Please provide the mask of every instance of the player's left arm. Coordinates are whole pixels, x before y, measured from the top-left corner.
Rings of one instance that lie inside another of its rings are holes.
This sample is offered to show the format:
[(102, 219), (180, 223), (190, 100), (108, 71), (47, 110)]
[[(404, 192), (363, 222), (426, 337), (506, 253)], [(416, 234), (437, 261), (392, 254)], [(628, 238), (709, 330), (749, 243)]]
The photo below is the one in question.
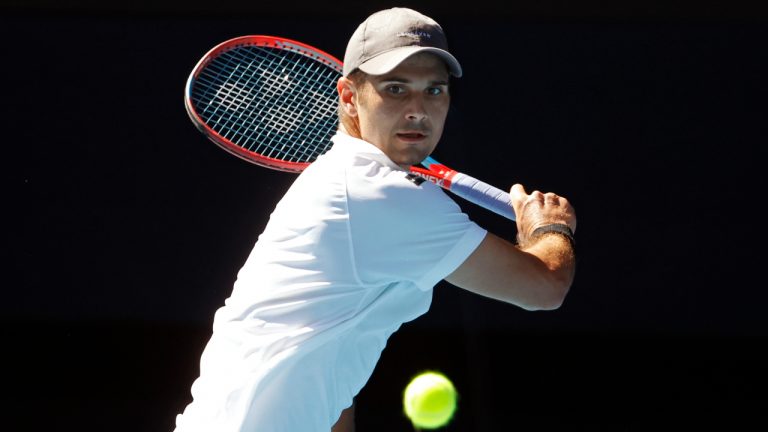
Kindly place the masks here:
[[(449, 283), (481, 295), (517, 305), (527, 310), (549, 310), (558, 308), (564, 300), (573, 282), (575, 271), (575, 256), (574, 245), (568, 238), (567, 231), (575, 232), (576, 224), (575, 213), (568, 200), (551, 193), (544, 194), (537, 191), (527, 194), (521, 185), (514, 185), (511, 190), (510, 196), (517, 215), (518, 241), (517, 245), (489, 232), (476, 250), (451, 274), (446, 279)], [(543, 228), (551, 225), (558, 227), (568, 227), (565, 234)]]

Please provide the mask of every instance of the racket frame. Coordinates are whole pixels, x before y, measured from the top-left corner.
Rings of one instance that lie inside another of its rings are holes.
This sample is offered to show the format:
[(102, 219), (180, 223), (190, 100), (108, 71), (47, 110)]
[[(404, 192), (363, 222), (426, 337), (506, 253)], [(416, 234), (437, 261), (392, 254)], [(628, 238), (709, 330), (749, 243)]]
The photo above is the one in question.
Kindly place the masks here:
[(184, 104), (187, 112), (196, 128), (217, 145), (231, 154), (252, 163), (281, 171), (298, 173), (304, 170), (311, 162), (295, 162), (278, 159), (256, 153), (235, 144), (208, 126), (195, 109), (191, 99), (192, 89), (199, 76), (205, 69), (208, 64), (227, 51), (245, 46), (251, 46), (280, 49), (300, 54), (327, 65), (341, 74), (343, 68), (342, 63), (339, 59), (328, 53), (301, 42), (287, 38), (264, 35), (249, 35), (233, 38), (222, 42), (211, 49), (201, 58), (193, 69), (186, 82), (184, 96)]

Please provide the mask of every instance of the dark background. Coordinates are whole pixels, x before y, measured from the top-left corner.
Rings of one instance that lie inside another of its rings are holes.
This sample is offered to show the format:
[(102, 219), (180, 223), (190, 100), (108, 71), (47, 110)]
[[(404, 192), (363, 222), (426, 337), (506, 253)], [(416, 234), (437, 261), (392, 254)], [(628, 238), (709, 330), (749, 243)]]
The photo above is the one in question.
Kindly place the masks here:
[[(565, 303), (557, 312), (528, 312), (441, 284), (436, 289), (431, 312), (404, 326), (391, 339), (368, 385), (358, 397), (358, 431), (411, 431), (400, 409), (400, 395), (409, 378), (423, 369), (439, 369), (451, 376), (461, 393), (460, 408), (450, 431), (647, 430), (713, 425), (768, 427), (768, 373), (765, 262), (765, 171), (768, 16), (762, 8), (731, 2), (466, 2), (316, 2), (263, 4), (236, 0), (102, 3), (106, 2), (3, 1), (0, 17), (4, 174), (6, 230), (3, 252), (6, 272), (0, 309), (3, 342), (5, 422), (17, 430), (172, 431), (174, 418), (186, 405), (215, 310), (222, 304), (273, 207), (295, 176), (254, 167), (217, 149), (195, 130), (182, 107), (183, 83), (200, 56), (220, 41), (247, 34), (271, 34), (298, 39), (342, 58), (348, 36), (369, 13), (388, 6), (408, 5), (436, 18), (447, 31), (452, 50), (465, 69), (465, 77), (453, 83), (454, 98), (447, 131), (436, 154), (439, 160), (504, 188), (516, 182), (569, 197), (579, 214), (577, 278)], [(514, 239), (514, 225), (469, 203), (458, 201), (475, 220), (497, 234)]]

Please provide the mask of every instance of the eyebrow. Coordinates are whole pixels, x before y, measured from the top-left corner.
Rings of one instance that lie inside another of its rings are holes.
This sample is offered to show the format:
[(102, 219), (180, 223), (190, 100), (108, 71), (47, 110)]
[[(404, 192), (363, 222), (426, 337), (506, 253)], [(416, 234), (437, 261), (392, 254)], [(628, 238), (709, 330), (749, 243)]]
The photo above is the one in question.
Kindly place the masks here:
[[(412, 80), (396, 76), (390, 76), (392, 77), (387, 77), (378, 81), (381, 83), (399, 83), (408, 84), (412, 82)], [(430, 82), (430, 86), (438, 86), (445, 85), (445, 86), (449, 85), (449, 80), (435, 80)]]

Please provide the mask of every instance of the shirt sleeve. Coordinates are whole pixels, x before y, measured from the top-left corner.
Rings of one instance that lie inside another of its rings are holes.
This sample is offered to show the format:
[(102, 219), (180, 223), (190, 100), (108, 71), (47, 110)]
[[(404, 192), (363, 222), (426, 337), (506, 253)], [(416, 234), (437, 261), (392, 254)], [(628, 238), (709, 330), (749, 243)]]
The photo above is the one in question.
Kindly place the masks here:
[(405, 172), (393, 170), (371, 176), (355, 176), (348, 180), (348, 197), (351, 245), (358, 275), (363, 283), (376, 284), (410, 281), (423, 290), (428, 290), (455, 270), (477, 247), (486, 235), (486, 231), (471, 220), (443, 190), (429, 182), (414, 182), (407, 179)]

